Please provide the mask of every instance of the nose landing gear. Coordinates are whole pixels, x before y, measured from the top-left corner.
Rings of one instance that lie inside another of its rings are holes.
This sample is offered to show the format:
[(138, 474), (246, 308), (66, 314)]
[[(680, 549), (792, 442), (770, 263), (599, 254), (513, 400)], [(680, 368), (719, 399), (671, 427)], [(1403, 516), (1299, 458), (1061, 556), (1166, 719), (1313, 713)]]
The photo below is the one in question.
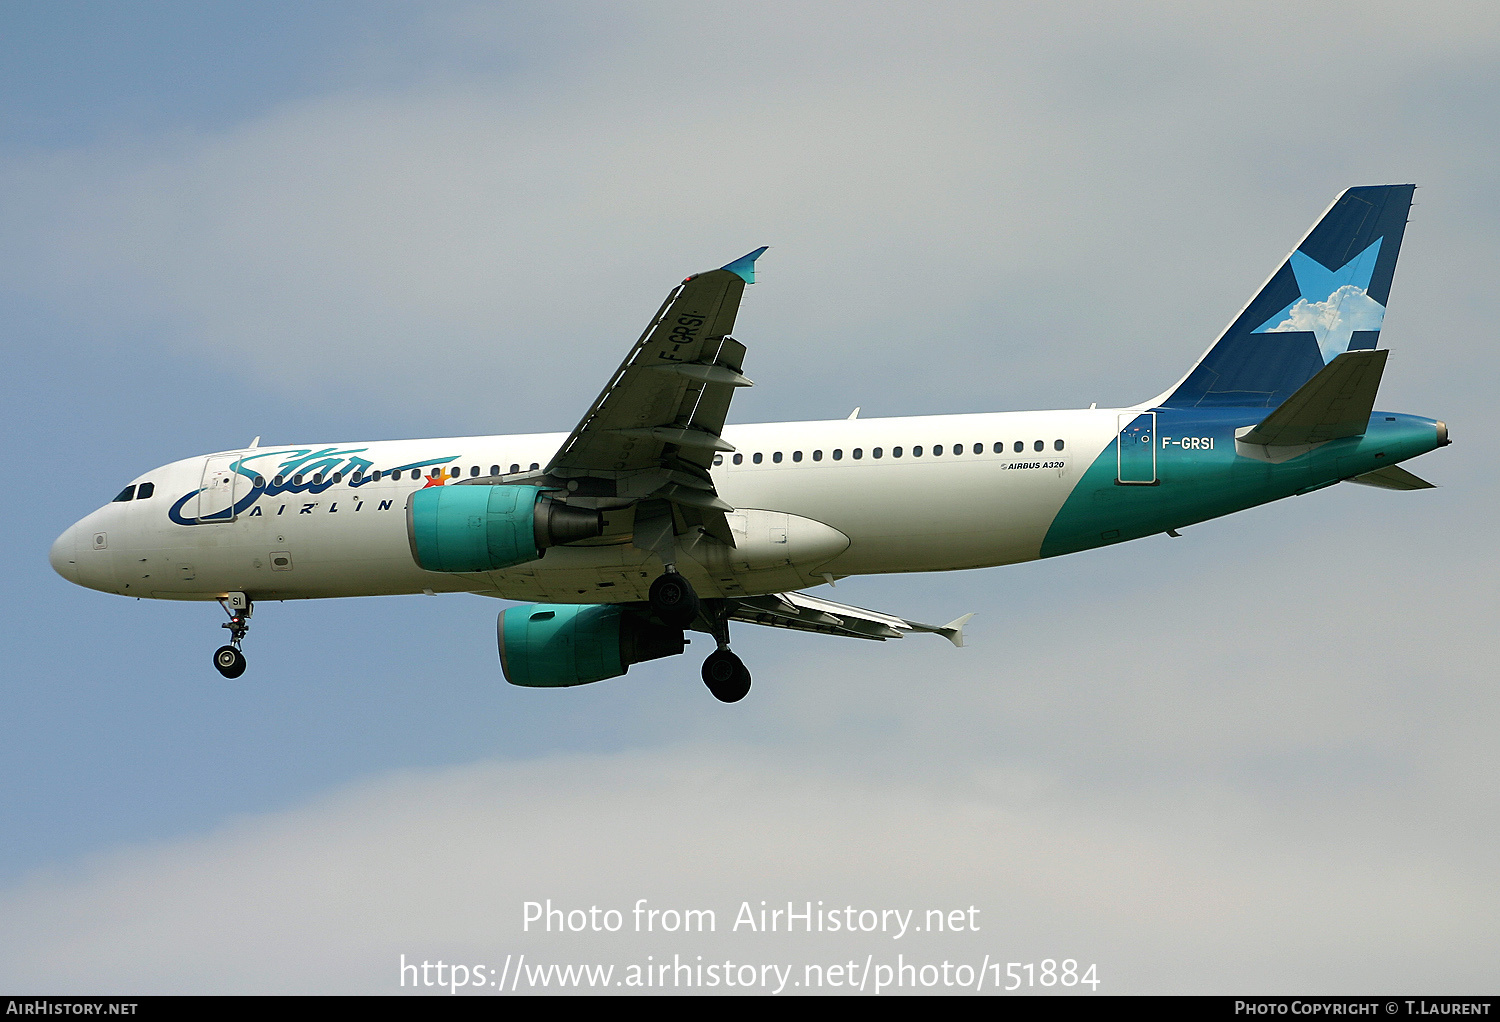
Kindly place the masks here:
[(243, 674), (247, 666), (246, 659), (241, 651), (232, 645), (223, 645), (216, 650), (214, 656), (214, 664), (216, 668), (225, 678), (232, 679), (236, 678)]
[(253, 605), (246, 594), (236, 592), (217, 600), (231, 619), (220, 626), (230, 631), (230, 643), (220, 647), (215, 651), (213, 659), (215, 667), (224, 678), (233, 679), (242, 675), (246, 669), (246, 659), (239, 647), (249, 627), (248, 621), (253, 612)]

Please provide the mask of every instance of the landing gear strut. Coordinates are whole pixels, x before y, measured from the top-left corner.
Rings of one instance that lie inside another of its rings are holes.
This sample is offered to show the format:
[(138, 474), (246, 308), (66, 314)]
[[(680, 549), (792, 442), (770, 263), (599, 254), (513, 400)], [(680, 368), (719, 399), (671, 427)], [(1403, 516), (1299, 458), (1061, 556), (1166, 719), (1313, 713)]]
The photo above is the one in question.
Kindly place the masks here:
[(220, 647), (214, 653), (214, 666), (224, 678), (234, 679), (242, 675), (246, 669), (246, 659), (239, 647), (249, 627), (249, 619), (253, 612), (253, 606), (249, 598), (243, 593), (232, 593), (225, 597), (219, 598), (219, 602), (231, 619), (220, 626), (230, 631), (230, 643)]
[(713, 612), (704, 611), (703, 617), (712, 625), (712, 634), (719, 648), (705, 660), (702, 667), (702, 677), (710, 692), (719, 700), (726, 703), (738, 702), (746, 696), (751, 686), (751, 676), (741, 659), (729, 649), (728, 617), (722, 606), (722, 601), (715, 601), (712, 605)]

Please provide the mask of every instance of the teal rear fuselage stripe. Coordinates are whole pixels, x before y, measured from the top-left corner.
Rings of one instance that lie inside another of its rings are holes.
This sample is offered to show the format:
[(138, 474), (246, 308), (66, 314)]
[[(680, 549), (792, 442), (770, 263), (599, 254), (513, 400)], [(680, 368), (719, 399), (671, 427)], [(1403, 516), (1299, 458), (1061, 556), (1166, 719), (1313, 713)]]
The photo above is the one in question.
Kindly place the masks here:
[[(1426, 453), (1439, 446), (1436, 420), (1376, 411), (1365, 435), (1331, 441), (1278, 465), (1237, 454), (1234, 435), (1237, 428), (1253, 425), (1266, 415), (1263, 409), (1186, 409), (1157, 409), (1156, 485), (1122, 485), (1117, 483), (1117, 450), (1112, 441), (1088, 468), (1056, 516), (1043, 541), (1039, 556), (1049, 557), (1138, 538), (1197, 523), (1324, 486)], [(1189, 437), (1193, 446), (1184, 447), (1178, 442)]]

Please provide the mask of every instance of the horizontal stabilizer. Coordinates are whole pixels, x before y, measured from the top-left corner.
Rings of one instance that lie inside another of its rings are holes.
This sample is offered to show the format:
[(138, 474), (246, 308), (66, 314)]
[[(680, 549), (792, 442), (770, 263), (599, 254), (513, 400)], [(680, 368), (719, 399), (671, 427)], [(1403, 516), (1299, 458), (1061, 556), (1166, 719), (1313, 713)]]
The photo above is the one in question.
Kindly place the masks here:
[(1362, 435), (1366, 432), (1388, 354), (1387, 350), (1358, 350), (1341, 353), (1304, 384), (1259, 424), (1236, 439), (1243, 443), (1274, 447), (1315, 444), (1342, 438)]
[(1347, 479), (1344, 481), (1375, 487), (1396, 490), (1413, 490), (1429, 488), (1436, 488), (1433, 484), (1396, 465), (1392, 465), (1384, 468)]

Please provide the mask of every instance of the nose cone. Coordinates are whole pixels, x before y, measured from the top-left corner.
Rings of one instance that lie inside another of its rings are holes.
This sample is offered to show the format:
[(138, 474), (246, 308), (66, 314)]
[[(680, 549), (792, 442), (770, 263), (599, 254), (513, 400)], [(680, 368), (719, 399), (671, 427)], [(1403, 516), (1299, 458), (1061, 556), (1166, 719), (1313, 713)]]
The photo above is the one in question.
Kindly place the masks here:
[(50, 564), (57, 573), (65, 579), (76, 584), (81, 584), (76, 551), (76, 538), (79, 528), (75, 525), (64, 532), (52, 545), (49, 555)]

